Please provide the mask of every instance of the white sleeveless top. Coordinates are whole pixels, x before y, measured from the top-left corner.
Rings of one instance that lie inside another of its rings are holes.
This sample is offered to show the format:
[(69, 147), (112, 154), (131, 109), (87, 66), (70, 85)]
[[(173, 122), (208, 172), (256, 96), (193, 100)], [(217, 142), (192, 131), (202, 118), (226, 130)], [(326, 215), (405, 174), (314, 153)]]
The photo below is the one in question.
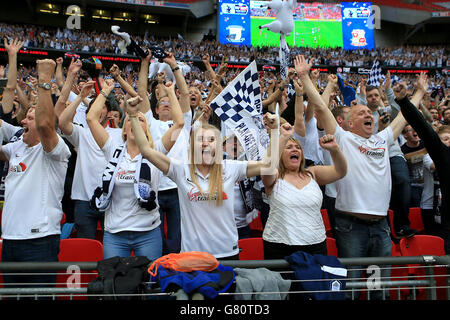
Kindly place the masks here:
[(311, 177), (310, 182), (301, 189), (282, 179), (278, 179), (274, 186), (269, 198), (270, 204), (270, 211), (268, 219), (263, 232), (263, 239), (270, 242), (281, 243), (288, 245), (310, 245), (323, 242), (326, 238), (326, 233), (320, 210), (321, 208), (323, 196), (320, 188), (316, 181)]

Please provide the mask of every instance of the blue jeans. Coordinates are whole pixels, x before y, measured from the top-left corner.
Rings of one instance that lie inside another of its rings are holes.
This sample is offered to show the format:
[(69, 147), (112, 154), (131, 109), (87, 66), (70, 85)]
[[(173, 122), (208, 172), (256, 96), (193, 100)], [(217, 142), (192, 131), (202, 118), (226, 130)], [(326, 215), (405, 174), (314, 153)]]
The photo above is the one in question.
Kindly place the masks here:
[(145, 256), (150, 260), (154, 260), (162, 256), (162, 243), (160, 233), (160, 229), (157, 227), (149, 231), (124, 231), (116, 233), (110, 233), (105, 230), (103, 241), (103, 260), (117, 256), (122, 257), (130, 257), (133, 251), (135, 256)]
[(100, 212), (91, 208), (89, 202), (90, 201), (75, 200), (74, 209), (74, 217), (75, 227), (77, 231), (77, 237), (80, 238), (96, 239), (96, 234), (98, 222), (99, 220), (103, 230), (104, 224), (104, 212)]
[(390, 207), (394, 212), (394, 225), (395, 231), (399, 231), (402, 227), (411, 225), (408, 218), (409, 212), (411, 193), (410, 179), (408, 167), (405, 159), (399, 156), (395, 156), (390, 158), (392, 185)]
[[(392, 245), (390, 229), (386, 218), (381, 220), (377, 223), (370, 225), (358, 220), (351, 220), (342, 217), (343, 213), (336, 212), (335, 221), (336, 224), (334, 233), (336, 241), (338, 252), (340, 258), (375, 257), (388, 257), (392, 256)], [(350, 266), (348, 272), (348, 278), (361, 278), (362, 271), (360, 266)], [(381, 280), (390, 281), (390, 266), (380, 265), (381, 272), (380, 273)], [(381, 299), (381, 291), (370, 292), (371, 299)], [(357, 291), (355, 297), (359, 296)]]
[[(158, 192), (158, 201), (160, 208), (159, 208), (161, 223), (161, 233), (163, 244), (163, 254), (174, 253), (179, 253), (181, 250), (181, 227), (180, 208), (178, 194), (178, 188), (173, 189), (165, 190)], [(167, 238), (165, 237), (164, 230), (164, 223), (165, 217), (167, 220)]]
[[(11, 240), (3, 239), (2, 250), (2, 262), (57, 262), (60, 248), (60, 235), (58, 234), (35, 239), (17, 240)], [(38, 283), (49, 284), (47, 285), (32, 285), (32, 287), (54, 287), (56, 282), (56, 274), (52, 271), (41, 271), (27, 270), (23, 271), (34, 275), (8, 275), (7, 273), (3, 273), (3, 278), (5, 283), (27, 283), (34, 284)], [(38, 275), (39, 272), (44, 273), (53, 273), (55, 274), (43, 275)], [(14, 285), (14, 287), (28, 287), (25, 285)]]

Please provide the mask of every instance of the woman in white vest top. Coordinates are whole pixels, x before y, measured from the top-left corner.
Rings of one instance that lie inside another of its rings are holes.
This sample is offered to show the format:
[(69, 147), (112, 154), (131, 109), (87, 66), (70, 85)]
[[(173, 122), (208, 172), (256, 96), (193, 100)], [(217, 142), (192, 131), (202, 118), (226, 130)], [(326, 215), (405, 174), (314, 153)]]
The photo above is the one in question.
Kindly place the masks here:
[[(305, 157), (300, 143), (294, 138), (281, 135), (280, 140), (280, 160), (276, 174), (262, 176), (262, 180), (269, 198), (270, 208), (269, 217), (263, 233), (264, 253), (265, 259), (281, 259), (299, 250), (312, 254), (327, 254), (325, 229), (320, 210), (322, 203), (322, 192), (319, 186), (331, 183), (345, 176), (347, 169), (346, 160), (336, 141), (335, 136), (327, 135), (319, 139), (320, 146), (330, 152), (334, 166), (313, 166), (305, 170)], [(285, 143), (282, 139), (289, 139)]]

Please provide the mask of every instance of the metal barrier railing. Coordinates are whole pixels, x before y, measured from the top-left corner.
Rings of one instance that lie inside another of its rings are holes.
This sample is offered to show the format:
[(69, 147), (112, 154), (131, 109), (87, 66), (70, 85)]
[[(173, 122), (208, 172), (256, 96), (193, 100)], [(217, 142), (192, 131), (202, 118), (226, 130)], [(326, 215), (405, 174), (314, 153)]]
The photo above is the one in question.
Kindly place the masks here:
[[(352, 300), (358, 299), (364, 293), (369, 301), (373, 292), (382, 292), (382, 299), (389, 299), (390, 293), (395, 293), (398, 300), (403, 299), (416, 300), (418, 292), (425, 292), (425, 300), (438, 300), (437, 290), (445, 291), (445, 299), (450, 301), (450, 255), (442, 256), (432, 256), (428, 256), (351, 258), (340, 258), (341, 263), (349, 270), (365, 271), (367, 266), (379, 266), (380, 270), (407, 270), (404, 276), (378, 277), (376, 290), (371, 287), (367, 277), (346, 278), (346, 289)], [(72, 299), (79, 297), (88, 298), (87, 283), (69, 284), (60, 284), (56, 287), (37, 287), (44, 284), (34, 284), (30, 287), (12, 287), (17, 284), (0, 283), (3, 287), (0, 291), (0, 297), (5, 297), (18, 299), (25, 298), (44, 298), (57, 299), (61, 298)], [(58, 274), (75, 266), (80, 270), (96, 270), (98, 262), (0, 262), (0, 274), (19, 274), (24, 275), (26, 271), (31, 270), (40, 274)], [(282, 273), (293, 273), (287, 260), (219, 260), (222, 265), (238, 268), (265, 268)], [(158, 288), (150, 290), (144, 294), (140, 294), (141, 298), (161, 297), (169, 296), (173, 294), (161, 292)], [(232, 299), (237, 293), (227, 292), (219, 294)], [(437, 267), (447, 271), (443, 274), (434, 274)], [(290, 290), (287, 294), (291, 295), (300, 294), (306, 292)], [(95, 275), (95, 272), (79, 272), (83, 275)], [(408, 271), (423, 270), (420, 274), (412, 274)], [(406, 297), (400, 294), (406, 290), (410, 291)], [(290, 280), (294, 282), (309, 281), (314, 280)], [(441, 285), (436, 284), (439, 278)], [(238, 293), (240, 294), (256, 294), (252, 293)], [(74, 275), (71, 271), (68, 275)]]

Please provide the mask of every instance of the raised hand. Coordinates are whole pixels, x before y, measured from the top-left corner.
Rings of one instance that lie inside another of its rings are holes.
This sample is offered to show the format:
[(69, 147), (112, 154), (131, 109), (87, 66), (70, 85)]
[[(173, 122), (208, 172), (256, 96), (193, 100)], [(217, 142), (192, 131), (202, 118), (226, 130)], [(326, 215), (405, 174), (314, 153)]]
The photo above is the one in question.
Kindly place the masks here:
[(81, 91), (80, 89), (80, 94), (83, 98), (83, 99), (89, 96), (90, 95), (95, 84), (95, 81), (89, 81), (85, 83), (82, 86)]
[(267, 113), (263, 115), (263, 120), (265, 125), (270, 129), (276, 129), (277, 127), (277, 117), (275, 114)]
[(336, 88), (338, 87), (338, 77), (334, 74), (329, 74), (328, 77), (328, 82), (332, 83), (335, 89)]
[(296, 92), (296, 95), (302, 95), (304, 94), (303, 85), (300, 79), (299, 80), (298, 78), (293, 80), (295, 92)]
[(312, 66), (312, 64), (313, 62), (311, 58), (308, 64), (306, 61), (306, 60), (303, 55), (299, 55), (295, 57), (294, 62), (295, 69), (298, 75), (301, 76), (307, 75)]
[(287, 122), (280, 126), (280, 132), (281, 136), (286, 137), (291, 137), (294, 131), (294, 127)]
[(56, 63), (54, 60), (50, 59), (45, 59), (41, 60), (37, 60), (36, 63), (37, 61), (38, 78), (47, 82), (51, 80), (53, 76), (55, 69)]
[(102, 91), (103, 91), (107, 94), (111, 93), (115, 86), (115, 81), (112, 79), (101, 79)]
[(56, 60), (56, 64), (59, 66), (63, 64), (63, 58), (62, 57), (58, 57)]
[(391, 87), (391, 75), (389, 71), (388, 71), (386, 75), (385, 81), (384, 84), (384, 89), (387, 90)]
[(418, 76), (417, 78), (416, 87), (417, 90), (422, 90), (420, 91), (426, 92), (428, 88), (428, 77), (426, 73), (425, 72), (421, 72)]
[(119, 76), (120, 74), (120, 68), (115, 64), (113, 64), (113, 65), (110, 69), (109, 71), (111, 75), (115, 78)]
[(335, 135), (327, 134), (325, 135), (319, 139), (319, 145), (324, 149), (330, 151), (334, 150), (338, 150), (339, 147), (337, 143)]
[(76, 59), (72, 58), (70, 65), (68, 69), (68, 73), (72, 73), (70, 74), (74, 75), (81, 69), (82, 65), (82, 63), (80, 59)]
[(175, 58), (173, 53), (171, 52), (166, 51), (166, 56), (163, 60), (163, 62), (167, 63), (172, 69), (178, 66), (178, 64)]
[(22, 46), (23, 46), (24, 42), (19, 40), (19, 39), (10, 40), (8, 44), (8, 38), (4, 38), (4, 46), (9, 56), (14, 55), (16, 55)]
[(139, 104), (144, 100), (138, 95), (135, 97), (131, 98), (127, 100), (127, 106), (126, 110), (129, 116), (135, 116), (139, 110)]
[(401, 83), (396, 84), (393, 89), (396, 99), (400, 100), (406, 97), (407, 93), (407, 86), (405, 82), (401, 82)]

